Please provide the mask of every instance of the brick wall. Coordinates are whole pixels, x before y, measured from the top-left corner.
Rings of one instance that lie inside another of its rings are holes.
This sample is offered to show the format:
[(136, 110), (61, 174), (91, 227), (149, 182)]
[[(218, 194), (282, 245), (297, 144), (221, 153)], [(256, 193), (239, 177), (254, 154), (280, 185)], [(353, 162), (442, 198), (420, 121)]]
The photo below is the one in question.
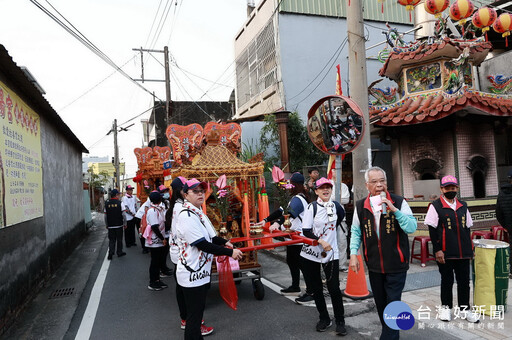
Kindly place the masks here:
[(471, 159), (476, 156), (483, 156), (488, 163), (488, 168), (486, 178), (486, 196), (494, 196), (498, 194), (498, 180), (496, 164), (494, 136), (494, 132), (493, 127), (489, 124), (472, 124), (467, 121), (458, 121), (456, 128), (456, 139), (458, 159), (459, 175), (461, 198), (474, 198), (473, 181), (470, 170), (466, 166)]

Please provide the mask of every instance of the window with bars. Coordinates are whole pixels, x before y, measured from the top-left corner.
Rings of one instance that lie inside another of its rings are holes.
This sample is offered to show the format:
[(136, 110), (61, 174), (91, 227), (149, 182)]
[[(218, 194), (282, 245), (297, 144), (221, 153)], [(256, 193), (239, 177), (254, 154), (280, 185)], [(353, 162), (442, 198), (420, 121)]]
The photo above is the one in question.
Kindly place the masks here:
[(240, 55), (236, 61), (236, 70), (237, 106), (240, 107), (272, 85), (277, 83), (277, 73), (276, 50), (273, 21), (272, 18), (257, 36)]

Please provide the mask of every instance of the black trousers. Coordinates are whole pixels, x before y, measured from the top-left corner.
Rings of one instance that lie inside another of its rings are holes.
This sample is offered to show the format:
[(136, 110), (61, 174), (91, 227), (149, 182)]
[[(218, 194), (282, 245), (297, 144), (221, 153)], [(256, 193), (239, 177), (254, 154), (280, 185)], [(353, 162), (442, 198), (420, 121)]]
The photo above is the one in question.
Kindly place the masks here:
[(178, 284), (176, 276), (177, 264), (175, 264), (174, 267), (174, 277), (176, 284), (176, 298), (178, 305), (181, 320), (186, 320), (187, 316), (187, 312), (185, 300), (183, 290), (183, 288)]
[(326, 278), (326, 283), (331, 299), (336, 320), (337, 321), (344, 322), (344, 309), (341, 291), (339, 285), (339, 260), (334, 260), (324, 264), (318, 263), (301, 257), (301, 263), (304, 276), (307, 286), (312, 292), (319, 315), (320, 320), (330, 320), (330, 318), (323, 293), (323, 287), (321, 275), (321, 271), (323, 268)]
[(109, 255), (112, 256), (116, 251), (116, 243), (117, 245), (117, 255), (120, 255), (123, 251), (123, 227), (120, 227), (116, 228), (108, 228), (109, 250)]
[(298, 288), (300, 285), (300, 268), (301, 258), (300, 253), (303, 245), (292, 245), (286, 247), (286, 261), (289, 268), (292, 279), (292, 286)]
[(453, 295), (452, 290), (454, 282), (454, 273), (457, 281), (457, 286), (458, 304), (461, 309), (466, 305), (469, 309), (470, 288), (470, 259), (447, 259), (443, 265), (437, 262), (441, 276), (441, 301), (442, 305), (446, 305), (453, 309)]
[(125, 234), (125, 243), (127, 247), (136, 245), (135, 236), (139, 232), (135, 230), (135, 219), (130, 219), (132, 220), (126, 221), (127, 227), (124, 232)]
[(203, 339), (201, 332), (201, 327), (207, 294), (207, 293), (211, 283), (196, 287), (182, 287), (187, 312), (185, 333), (184, 338), (186, 340), (194, 340)]
[(154, 247), (156, 248), (149, 247), (151, 255), (151, 261), (149, 269), (150, 283), (150, 284), (160, 280), (160, 272), (164, 267), (163, 259), (165, 259), (165, 247), (161, 246), (163, 247)]
[(380, 337), (381, 340), (388, 340), (399, 339), (399, 331), (389, 328), (385, 323), (383, 317), (383, 313), (386, 306), (391, 302), (396, 301), (400, 301), (403, 288), (404, 288), (407, 274), (406, 272), (382, 274), (369, 271), (369, 277), (370, 283), (382, 328), (382, 331)]
[(167, 237), (167, 245), (164, 246), (165, 251), (162, 252), (161, 256), (163, 257), (161, 261), (162, 261), (162, 266), (160, 270), (164, 273), (168, 273), (172, 271), (171, 270), (167, 265), (167, 260), (169, 257), (169, 246), (168, 244), (169, 240)]

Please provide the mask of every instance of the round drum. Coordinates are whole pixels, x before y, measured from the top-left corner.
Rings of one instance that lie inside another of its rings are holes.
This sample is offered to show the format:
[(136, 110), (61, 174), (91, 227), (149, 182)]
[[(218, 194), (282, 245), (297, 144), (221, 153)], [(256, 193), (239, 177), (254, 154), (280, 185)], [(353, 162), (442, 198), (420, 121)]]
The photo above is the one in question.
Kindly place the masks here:
[(487, 315), (499, 310), (506, 311), (509, 275), (509, 260), (510, 252), (508, 243), (490, 239), (475, 239), (473, 242), (475, 246), (475, 256), (472, 264), (473, 274), (474, 295), (473, 304), (476, 306), (481, 306), (483, 312)]

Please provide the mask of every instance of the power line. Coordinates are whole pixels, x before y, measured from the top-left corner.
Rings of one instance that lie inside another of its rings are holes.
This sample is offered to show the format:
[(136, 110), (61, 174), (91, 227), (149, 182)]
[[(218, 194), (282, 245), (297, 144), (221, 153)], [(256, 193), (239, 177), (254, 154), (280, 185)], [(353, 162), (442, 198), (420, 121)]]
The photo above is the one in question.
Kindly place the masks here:
[[(117, 71), (115, 71), (109, 75), (79, 96), (63, 107), (59, 110), (57, 111), (60, 112), (61, 112), (83, 97), (89, 93), (108, 79), (117, 73)], [(128, 61), (124, 63), (121, 67), (122, 68), (127, 65), (130, 61), (134, 59), (134, 56), (132, 56)]]
[(156, 13), (155, 14), (155, 18), (154, 16), (153, 22), (151, 26), (150, 30), (148, 34), (148, 36), (144, 45), (145, 46), (147, 47), (149, 45), (147, 45), (149, 41), (151, 34), (152, 31), (155, 23), (163, 0), (160, 0), (160, 2)]
[(112, 67), (118, 72), (149, 94), (154, 95), (153, 93), (137, 82), (132, 78), (118, 66), (104, 53), (88, 39), (77, 29), (61, 14), (46, 0), (46, 1), (54, 10), (58, 14), (73, 28), (71, 28), (68, 26), (55, 15), (50, 11), (35, 0), (30, 0), (32, 3), (46, 14), (69, 33), (95, 54)]
[[(171, 8), (173, 4), (173, 3), (168, 0), (162, 12), (159, 23), (155, 31), (155, 34), (152, 41), (150, 45), (150, 49), (154, 48), (160, 36), (162, 30), (165, 25), (166, 20)], [(170, 3), (169, 7), (167, 5)]]

